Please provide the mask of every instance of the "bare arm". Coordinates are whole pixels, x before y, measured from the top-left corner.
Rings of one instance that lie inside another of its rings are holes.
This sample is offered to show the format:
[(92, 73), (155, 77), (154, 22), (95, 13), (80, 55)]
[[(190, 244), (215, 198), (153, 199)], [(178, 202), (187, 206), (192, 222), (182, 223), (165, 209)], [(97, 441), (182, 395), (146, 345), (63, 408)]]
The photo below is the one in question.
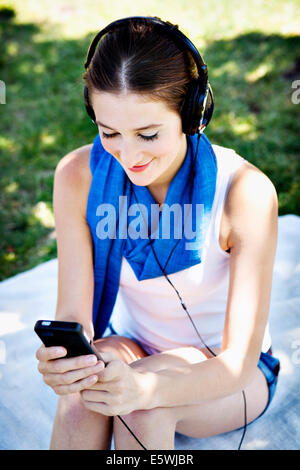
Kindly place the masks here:
[(239, 196), (233, 198), (234, 203), (232, 208), (233, 222), (230, 238), (229, 237), (231, 251), (230, 262), (230, 279), (222, 348), (218, 356), (196, 364), (186, 365), (170, 370), (161, 370), (155, 373), (154, 390), (149, 407), (166, 406), (176, 406), (197, 403), (207, 399), (213, 399), (229, 395), (243, 389), (251, 381), (258, 362), (269, 312), (273, 269), (277, 243), (278, 223), (278, 203), (276, 191), (270, 180), (261, 173), (249, 173), (235, 185), (234, 193)]
[(92, 339), (94, 335), (92, 320), (92, 310), (94, 283), (93, 276), (93, 251), (91, 234), (85, 217), (89, 189), (91, 180), (91, 174), (89, 166), (89, 162), (91, 145), (87, 145), (71, 152), (61, 159), (56, 168), (54, 180), (53, 203), (56, 230), (58, 259), (58, 288), (56, 312), (55, 316), (56, 320), (76, 321), (82, 324), (88, 336)]
[[(61, 159), (55, 171), (53, 200), (56, 229), (59, 267), (58, 272), (58, 293), (55, 320), (73, 321), (81, 323), (90, 338), (94, 336), (92, 320), (93, 286), (93, 275), (92, 242), (85, 216), (86, 207), (91, 177), (89, 166), (90, 146), (86, 145), (72, 152)], [(42, 345), (36, 353), (38, 361), (38, 370), (43, 376), (45, 383), (60, 395), (78, 392), (88, 388), (97, 382), (99, 371), (103, 370), (104, 364), (101, 360), (97, 363), (97, 357), (81, 356), (73, 358), (65, 358), (67, 351), (60, 347), (46, 347)], [(90, 358), (93, 362), (88, 362)]]

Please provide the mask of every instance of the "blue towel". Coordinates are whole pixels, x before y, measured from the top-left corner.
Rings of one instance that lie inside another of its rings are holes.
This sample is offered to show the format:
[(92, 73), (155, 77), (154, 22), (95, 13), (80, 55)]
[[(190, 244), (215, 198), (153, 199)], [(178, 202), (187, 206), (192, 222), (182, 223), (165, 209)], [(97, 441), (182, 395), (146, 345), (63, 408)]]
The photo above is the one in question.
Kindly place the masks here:
[[(90, 163), (92, 181), (88, 198), (86, 216), (91, 232), (93, 243), (94, 285), (93, 312), (93, 321), (95, 333), (94, 340), (102, 337), (111, 316), (119, 288), (122, 256), (125, 256), (139, 281), (164, 275), (162, 269), (168, 275), (201, 263), (202, 250), (211, 216), (211, 211), (215, 195), (217, 172), (217, 159), (208, 138), (204, 134), (200, 137), (190, 200), (191, 170), (197, 146), (197, 134), (187, 137), (187, 155), (169, 186), (162, 211), (146, 186), (138, 186), (131, 182), (123, 168), (116, 159), (103, 148), (99, 134), (94, 139), (91, 152)], [(152, 246), (159, 262), (157, 262)]]

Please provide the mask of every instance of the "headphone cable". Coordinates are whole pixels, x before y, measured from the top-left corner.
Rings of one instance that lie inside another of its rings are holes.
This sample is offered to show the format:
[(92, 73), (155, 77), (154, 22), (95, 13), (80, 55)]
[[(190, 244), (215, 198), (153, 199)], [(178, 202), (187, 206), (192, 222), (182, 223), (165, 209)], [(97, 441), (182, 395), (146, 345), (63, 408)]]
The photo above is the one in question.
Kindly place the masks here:
[[(178, 291), (169, 278), (165, 271), (167, 265), (171, 256), (181, 239), (180, 238), (171, 251), (168, 258), (164, 268), (161, 265), (154, 250), (153, 245), (154, 240), (149, 238), (149, 229), (146, 223), (146, 227), (148, 228), (148, 237), (151, 248), (154, 256), (166, 279), (171, 285), (179, 298), (181, 305), (187, 314), (200, 340), (208, 351), (215, 357), (217, 356), (206, 344), (199, 332), (186, 307)], [(190, 204), (189, 208), (191, 208), (191, 195), (192, 187), (194, 182), (194, 178), (195, 170), (194, 171), (196, 157), (197, 157), (200, 138), (203, 131), (203, 128), (198, 134), (196, 151), (193, 160), (191, 174), (191, 181), (189, 197), (190, 199)], [(240, 442), (238, 448), (240, 450), (246, 431), (247, 425), (247, 418), (246, 397), (243, 389), (242, 392), (244, 403), (244, 425), (243, 434)], [(132, 183), (130, 180), (131, 189), (138, 205), (138, 201), (135, 193), (133, 189)], [(131, 430), (130, 431), (131, 433), (145, 450), (146, 450), (142, 443), (140, 442)], [(140, 211), (143, 217), (144, 219), (143, 211)], [(128, 426), (124, 423), (128, 429)]]
[(147, 450), (146, 448), (133, 432), (123, 419), (124, 418), (121, 418), (118, 414), (117, 416), (120, 420), (125, 426), (132, 435), (141, 446), (144, 449), (142, 450)]

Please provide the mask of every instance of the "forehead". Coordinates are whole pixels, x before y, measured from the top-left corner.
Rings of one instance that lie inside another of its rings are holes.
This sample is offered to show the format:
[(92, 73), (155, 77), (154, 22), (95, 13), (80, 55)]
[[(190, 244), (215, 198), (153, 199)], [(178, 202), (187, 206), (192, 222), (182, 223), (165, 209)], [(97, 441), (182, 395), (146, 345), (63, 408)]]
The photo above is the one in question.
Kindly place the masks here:
[(161, 123), (177, 116), (176, 113), (168, 108), (165, 102), (151, 99), (151, 97), (134, 93), (125, 93), (119, 94), (103, 92), (93, 92), (91, 100), (96, 117), (96, 119), (112, 128), (125, 127), (130, 123), (130, 127), (135, 128), (146, 126), (154, 122), (159, 122)]

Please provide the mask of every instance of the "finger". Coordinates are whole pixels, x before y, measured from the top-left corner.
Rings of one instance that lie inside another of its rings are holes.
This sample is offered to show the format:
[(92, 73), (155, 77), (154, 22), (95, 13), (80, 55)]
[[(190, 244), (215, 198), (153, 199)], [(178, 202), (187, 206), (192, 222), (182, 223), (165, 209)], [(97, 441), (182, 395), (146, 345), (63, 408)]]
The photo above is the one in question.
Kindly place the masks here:
[(101, 371), (103, 370), (104, 366), (103, 362), (99, 362), (95, 366), (64, 372), (66, 373), (56, 373), (44, 374), (44, 379), (45, 383), (52, 386), (61, 385), (69, 385), (85, 378), (93, 375), (97, 375)]
[(38, 350), (37, 350), (36, 354), (36, 358), (40, 361), (46, 361), (55, 359), (63, 357), (67, 354), (67, 350), (65, 349), (66, 348), (53, 346), (54, 347), (46, 347), (42, 344)]
[(112, 404), (112, 403), (114, 399), (110, 392), (105, 391), (93, 390), (89, 389), (85, 389), (80, 392), (81, 396), (84, 401), (94, 402), (108, 404)]
[(116, 412), (115, 412), (112, 407), (104, 403), (100, 403), (85, 401), (83, 401), (84, 406), (91, 411), (93, 411), (99, 413), (103, 415), (110, 416), (117, 416), (118, 414), (117, 410)]
[(111, 351), (106, 351), (102, 352), (99, 348), (99, 353), (101, 356), (101, 358), (105, 363), (106, 364), (112, 361), (116, 360), (120, 360), (120, 359), (115, 352)]
[(84, 379), (69, 385), (60, 385), (54, 386), (52, 387), (55, 393), (59, 395), (63, 395), (67, 394), (80, 392), (85, 389), (86, 389), (98, 381), (98, 377), (97, 375), (93, 375)]
[(104, 369), (99, 373), (99, 381), (102, 382), (107, 382), (117, 380), (125, 374), (127, 365), (126, 363), (118, 359), (119, 360), (114, 360), (108, 363)]
[(63, 359), (58, 359), (46, 362), (43, 366), (43, 373), (63, 373), (69, 371), (80, 369), (95, 365), (98, 361), (95, 355), (84, 355), (81, 356)]
[(98, 381), (90, 387), (88, 388), (94, 390), (105, 391), (114, 392), (114, 390), (112, 388), (112, 384), (110, 383), (103, 383), (99, 381), (99, 375), (98, 377)]

